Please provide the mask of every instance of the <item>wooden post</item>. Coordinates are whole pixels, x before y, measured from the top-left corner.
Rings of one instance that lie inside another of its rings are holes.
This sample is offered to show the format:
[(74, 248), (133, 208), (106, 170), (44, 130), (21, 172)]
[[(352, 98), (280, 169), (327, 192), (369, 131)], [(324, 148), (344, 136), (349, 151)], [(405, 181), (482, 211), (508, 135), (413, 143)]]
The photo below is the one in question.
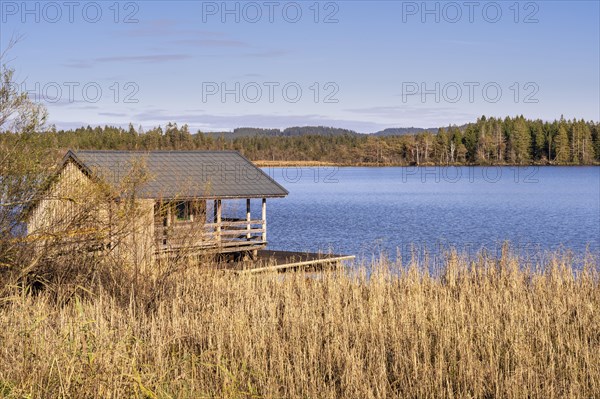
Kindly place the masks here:
[(171, 236), (172, 212), (171, 213), (172, 204), (170, 203), (167, 204), (167, 205), (166, 226), (163, 231), (164, 231), (163, 237), (164, 236), (163, 244), (166, 246), (169, 244), (169, 240)]
[(248, 232), (246, 238), (247, 236), (247, 240), (249, 240), (251, 239), (251, 235), (249, 231), (251, 230), (251, 223), (250, 225), (251, 217), (251, 204), (250, 199), (246, 199), (246, 212), (247, 230)]
[(214, 214), (213, 223), (217, 223), (217, 200), (214, 200), (213, 213)]
[(266, 243), (267, 237), (267, 228), (266, 209), (266, 198), (262, 198), (262, 241)]
[(171, 211), (172, 204), (169, 203), (167, 206), (166, 227), (167, 225), (167, 227), (171, 226), (172, 222), (172, 218)]
[(216, 229), (217, 235), (217, 241), (220, 242), (221, 240), (221, 233), (222, 213), (222, 204), (221, 199), (217, 200), (217, 225)]

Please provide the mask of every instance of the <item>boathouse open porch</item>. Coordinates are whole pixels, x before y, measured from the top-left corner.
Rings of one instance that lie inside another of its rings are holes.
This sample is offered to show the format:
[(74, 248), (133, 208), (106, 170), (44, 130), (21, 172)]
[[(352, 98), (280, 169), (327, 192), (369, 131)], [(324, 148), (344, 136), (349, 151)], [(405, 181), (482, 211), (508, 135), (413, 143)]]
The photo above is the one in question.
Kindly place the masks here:
[(265, 248), (267, 244), (267, 198), (247, 198), (243, 200), (235, 199), (180, 200), (156, 201), (154, 211), (154, 222), (155, 254), (160, 257), (183, 253), (191, 255), (198, 255), (204, 253), (242, 253), (255, 256), (257, 250)]

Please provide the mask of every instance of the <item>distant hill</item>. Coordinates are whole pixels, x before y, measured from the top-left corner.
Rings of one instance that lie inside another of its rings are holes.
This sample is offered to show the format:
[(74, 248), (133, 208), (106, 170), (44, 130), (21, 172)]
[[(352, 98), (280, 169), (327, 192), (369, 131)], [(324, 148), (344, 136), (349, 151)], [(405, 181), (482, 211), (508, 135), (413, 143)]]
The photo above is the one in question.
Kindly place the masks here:
[[(271, 129), (247, 127), (236, 128), (233, 132), (205, 132), (204, 134), (214, 138), (223, 137), (227, 139), (234, 139), (238, 138), (259, 136), (268, 137), (276, 136), (287, 137), (293, 137), (309, 135), (328, 136), (341, 136), (345, 135), (356, 136), (364, 136), (365, 134), (348, 129), (320, 126), (304, 126), (302, 127), (290, 127), (283, 130), (279, 129)], [(391, 136), (398, 136), (416, 134), (428, 132), (433, 134), (437, 134), (439, 128), (429, 128), (408, 127), (404, 128), (388, 128), (384, 130), (373, 133), (366, 133), (375, 136), (380, 136), (384, 137)], [(459, 129), (464, 130), (468, 124), (459, 126)]]
[(330, 136), (353, 135), (358, 135), (360, 134), (352, 130), (331, 127), (317, 126), (307, 126), (303, 127), (294, 127), (286, 128), (282, 133), (283, 136), (294, 136), (315, 135)]
[(232, 132), (209, 132), (204, 134), (215, 137), (224, 137), (230, 139), (245, 137), (262, 136), (283, 136), (287, 137), (311, 135), (330, 136), (353, 135), (359, 135), (359, 133), (351, 130), (339, 128), (320, 126), (306, 126), (302, 127), (290, 127), (283, 130), (277, 129), (270, 129), (245, 127), (237, 128)]
[(281, 135), (281, 130), (279, 129), (248, 128), (237, 128), (232, 132), (204, 132), (204, 134), (208, 136), (212, 136), (213, 138), (222, 137), (229, 139), (233, 139), (246, 137), (263, 136), (277, 136)]

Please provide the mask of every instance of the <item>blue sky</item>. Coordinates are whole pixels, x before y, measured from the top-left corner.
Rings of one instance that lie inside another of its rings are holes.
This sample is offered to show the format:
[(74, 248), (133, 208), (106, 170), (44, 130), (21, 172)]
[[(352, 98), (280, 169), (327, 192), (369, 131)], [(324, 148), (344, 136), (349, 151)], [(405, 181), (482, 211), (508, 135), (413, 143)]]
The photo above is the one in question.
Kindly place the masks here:
[(22, 36), (20, 41), (5, 57), (30, 95), (48, 106), (50, 121), (60, 128), (102, 124), (154, 126), (172, 121), (206, 131), (230, 130), (242, 126), (277, 128), (304, 125), (327, 125), (371, 133), (388, 127), (433, 127), (470, 122), (482, 115), (501, 117), (520, 114), (549, 121), (561, 117), (600, 121), (600, 10), (598, 1), (479, 2), (329, 1), (260, 1), (254, 2), (150, 1), (46, 2), (0, 1), (0, 45), (4, 50), (11, 37)]

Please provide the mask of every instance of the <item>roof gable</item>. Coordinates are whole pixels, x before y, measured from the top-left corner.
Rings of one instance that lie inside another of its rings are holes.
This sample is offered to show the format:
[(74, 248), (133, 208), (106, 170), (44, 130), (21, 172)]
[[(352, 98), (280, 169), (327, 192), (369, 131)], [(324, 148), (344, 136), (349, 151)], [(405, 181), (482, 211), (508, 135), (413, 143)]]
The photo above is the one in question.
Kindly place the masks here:
[(289, 192), (237, 151), (70, 151), (65, 155), (64, 162), (74, 161), (85, 173), (98, 178), (115, 187), (119, 187), (124, 179), (136, 168), (143, 170), (147, 176), (147, 180), (139, 188), (137, 195), (141, 198), (169, 199), (180, 198), (240, 198), (285, 197)]

